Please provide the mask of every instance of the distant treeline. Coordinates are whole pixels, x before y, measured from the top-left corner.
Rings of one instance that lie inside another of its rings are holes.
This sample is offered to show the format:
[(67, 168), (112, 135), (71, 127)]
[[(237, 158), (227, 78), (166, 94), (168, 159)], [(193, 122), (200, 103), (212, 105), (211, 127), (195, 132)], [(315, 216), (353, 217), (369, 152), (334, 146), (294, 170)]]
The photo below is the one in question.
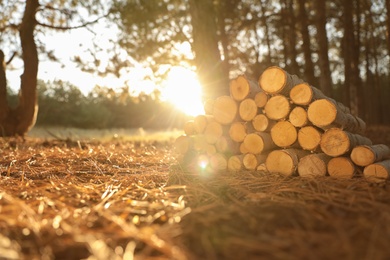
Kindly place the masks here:
[[(158, 98), (146, 95), (142, 95), (136, 98), (131, 96), (125, 91), (121, 93), (116, 92), (108, 88), (96, 87), (86, 96), (75, 86), (68, 82), (60, 81), (47, 82), (39, 81), (38, 86), (38, 101), (39, 105), (38, 116), (36, 125), (41, 126), (57, 126), (98, 129), (111, 128), (136, 128), (140, 127), (154, 129), (158, 129), (181, 128), (188, 117), (169, 103), (159, 101)], [(17, 102), (16, 93), (9, 92), (9, 101), (14, 104)]]

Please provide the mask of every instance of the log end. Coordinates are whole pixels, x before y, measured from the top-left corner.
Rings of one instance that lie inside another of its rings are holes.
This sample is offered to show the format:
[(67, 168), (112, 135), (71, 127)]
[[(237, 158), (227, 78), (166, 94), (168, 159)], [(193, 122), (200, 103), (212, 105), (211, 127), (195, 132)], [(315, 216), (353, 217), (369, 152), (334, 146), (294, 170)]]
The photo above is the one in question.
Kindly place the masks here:
[(259, 79), (259, 84), (261, 88), (262, 89), (267, 93), (272, 94), (276, 94), (282, 91), (285, 85), (287, 80), (287, 76), (285, 71), (282, 69), (278, 67), (274, 66), (267, 68), (261, 75)]
[(337, 116), (337, 108), (334, 103), (327, 99), (320, 99), (313, 102), (309, 105), (307, 113), (308, 113), (308, 118), (310, 122), (319, 127), (326, 127), (330, 125), (336, 120)]

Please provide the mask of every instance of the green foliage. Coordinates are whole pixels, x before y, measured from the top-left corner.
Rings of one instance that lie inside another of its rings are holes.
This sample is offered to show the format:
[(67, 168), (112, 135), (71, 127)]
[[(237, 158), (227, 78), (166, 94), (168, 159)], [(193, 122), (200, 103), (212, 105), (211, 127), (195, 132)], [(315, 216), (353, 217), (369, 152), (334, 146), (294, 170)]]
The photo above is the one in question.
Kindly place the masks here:
[(170, 105), (151, 98), (150, 96), (141, 96), (137, 98), (133, 98), (128, 95), (124, 97), (123, 93), (119, 93), (107, 88), (98, 87), (94, 88), (88, 96), (84, 96), (78, 88), (68, 82), (60, 81), (47, 82), (39, 81), (38, 88), (39, 109), (37, 125), (74, 127), (95, 129), (112, 128), (136, 128), (140, 127), (158, 129), (181, 128), (188, 117)]

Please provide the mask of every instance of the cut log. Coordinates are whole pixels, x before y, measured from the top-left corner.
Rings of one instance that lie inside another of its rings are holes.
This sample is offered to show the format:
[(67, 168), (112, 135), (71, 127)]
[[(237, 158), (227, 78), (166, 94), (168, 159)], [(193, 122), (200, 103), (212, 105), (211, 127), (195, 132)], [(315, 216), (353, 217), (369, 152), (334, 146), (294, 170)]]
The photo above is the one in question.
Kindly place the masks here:
[(209, 121), (203, 133), (207, 143), (211, 144), (215, 144), (218, 140), (223, 134), (223, 128), (221, 124), (215, 121), (211, 121), (210, 123)]
[(184, 133), (188, 136), (195, 135), (197, 133), (195, 129), (195, 127), (194, 120), (190, 120), (186, 122), (185, 122), (183, 127)]
[(254, 130), (253, 126), (250, 123), (237, 121), (232, 123), (229, 129), (229, 135), (232, 140), (236, 142), (243, 142), (244, 139), (247, 134), (254, 131)]
[(241, 144), (240, 142), (239, 149), (239, 150), (241, 154), (245, 154), (249, 152), (244, 143), (243, 141)]
[(342, 179), (350, 179), (356, 174), (357, 170), (356, 166), (351, 160), (349, 157), (341, 156), (339, 157), (335, 157), (331, 159), (328, 163), (327, 167), (328, 173), (331, 177)]
[(265, 164), (268, 172), (273, 173), (279, 173), (286, 176), (293, 176), (296, 171), (299, 161), (299, 159), (311, 153), (303, 150), (295, 149), (284, 149), (282, 150), (274, 150), (269, 153), (266, 160)]
[(298, 142), (301, 148), (305, 150), (313, 151), (317, 151), (320, 146), (321, 139), (322, 133), (323, 135), (323, 130), (315, 127), (313, 126), (306, 126), (299, 129), (298, 134)]
[(256, 155), (254, 154), (248, 153), (246, 154), (245, 154), (242, 160), (242, 164), (243, 163), (245, 169), (253, 171), (256, 170), (259, 165), (265, 162), (267, 155), (265, 154), (260, 154)]
[(221, 96), (215, 99), (213, 110), (213, 115), (216, 121), (224, 125), (227, 125), (231, 123), (236, 119), (238, 111), (238, 106), (235, 100), (229, 96)]
[(217, 152), (228, 155), (237, 154), (239, 153), (239, 144), (235, 142), (228, 137), (224, 136), (221, 136), (216, 143), (215, 146), (217, 150)]
[(245, 98), (247, 99), (242, 100), (239, 105), (239, 115), (242, 120), (247, 121), (251, 121), (258, 113), (258, 108), (254, 100), (250, 98)]
[(272, 140), (271, 136), (269, 133), (261, 132), (254, 132), (256, 133), (251, 133), (249, 134), (245, 137), (243, 142), (246, 149), (248, 153), (256, 154), (256, 155), (268, 150), (276, 148), (276, 146)]
[(275, 95), (270, 98), (267, 102), (264, 108), (264, 113), (266, 114), (268, 118), (275, 120), (279, 120), (287, 118), (291, 110), (291, 106), (289, 101), (287, 97), (282, 95)]
[(193, 149), (199, 153), (203, 153), (206, 149), (206, 147), (208, 144), (203, 134), (196, 134), (198, 135), (194, 135), (192, 139), (193, 145)]
[(227, 169), (230, 171), (239, 171), (244, 169), (243, 162), (244, 154), (240, 154), (238, 155), (234, 155), (230, 157), (229, 158), (227, 164)]
[(304, 177), (309, 177), (326, 176), (327, 170), (327, 165), (329, 161), (332, 157), (329, 156), (324, 153), (317, 153), (313, 154), (310, 154), (301, 158), (299, 161), (298, 166), (298, 172), (299, 176)]
[(288, 121), (278, 121), (272, 128), (270, 132), (273, 141), (278, 147), (285, 148), (292, 146), (297, 140), (297, 129)]
[(342, 111), (344, 110), (338, 106), (336, 102), (330, 99), (320, 99), (311, 103), (308, 108), (308, 117), (310, 121), (315, 125), (323, 129), (327, 129), (335, 127), (342, 128), (346, 131), (353, 133), (363, 134), (365, 131), (366, 125), (363, 120), (350, 114)]
[(295, 75), (291, 75), (282, 69), (275, 66), (273, 66), (266, 69), (261, 75), (259, 79), (259, 84), (261, 88), (267, 93), (272, 94), (276, 94), (280, 93), (288, 96), (289, 93), (292, 87), (304, 82)]
[(310, 84), (304, 83), (302, 83), (297, 85), (292, 88), (289, 94), (291, 101), (295, 104), (299, 105), (303, 105), (305, 106), (310, 104), (314, 100), (326, 98), (326, 96), (319, 89), (309, 85)]
[(307, 111), (303, 107), (297, 106), (292, 109), (289, 115), (289, 121), (296, 127), (302, 127), (307, 125), (309, 121), (308, 122)]
[(213, 108), (215, 100), (213, 99), (209, 99), (205, 101), (204, 106), (203, 104), (204, 110), (206, 115), (212, 115), (213, 113)]
[(390, 159), (378, 162), (369, 165), (364, 168), (363, 173), (363, 174), (365, 178), (368, 182), (379, 183), (384, 182), (390, 178)]
[(196, 133), (198, 134), (202, 134), (204, 131), (208, 123), (208, 122), (213, 121), (213, 116), (207, 115), (199, 115), (194, 118), (194, 128)]
[(201, 152), (204, 153), (209, 156), (214, 155), (216, 152), (217, 154), (217, 151), (215, 145), (207, 143), (204, 147), (203, 151)]
[(255, 117), (252, 121), (252, 125), (255, 131), (262, 132), (269, 132), (271, 129), (276, 123), (276, 121), (274, 120), (269, 119), (265, 114), (259, 114), (255, 116)]
[(223, 154), (219, 153), (216, 153), (211, 156), (209, 161), (211, 169), (216, 170), (214, 171), (219, 171), (226, 170), (227, 168), (227, 160), (225, 156)]
[(190, 137), (186, 135), (181, 135), (175, 139), (174, 146), (175, 152), (178, 154), (184, 154), (188, 152), (192, 147), (193, 142), (192, 141), (191, 137)]
[(241, 101), (249, 97), (252, 98), (254, 97), (256, 93), (262, 91), (258, 85), (258, 84), (248, 79), (247, 78), (247, 77), (243, 75), (239, 75), (238, 77), (230, 81), (230, 94), (233, 99), (237, 101)]
[(258, 108), (263, 108), (266, 104), (269, 98), (267, 94), (263, 91), (256, 93), (256, 95), (254, 97), (255, 102)]
[(351, 158), (354, 163), (359, 166), (367, 166), (376, 162), (381, 161), (385, 159), (389, 159), (390, 157), (390, 148), (387, 146), (383, 144), (378, 144), (376, 145), (370, 145), (372, 146), (365, 145), (357, 146), (353, 148), (351, 154)]
[(343, 130), (339, 128), (331, 128), (326, 131), (322, 136), (320, 144), (321, 150), (328, 155), (334, 157), (340, 156), (352, 151), (353, 148), (359, 145), (370, 145), (372, 144), (371, 140), (367, 138), (357, 134), (353, 134)]

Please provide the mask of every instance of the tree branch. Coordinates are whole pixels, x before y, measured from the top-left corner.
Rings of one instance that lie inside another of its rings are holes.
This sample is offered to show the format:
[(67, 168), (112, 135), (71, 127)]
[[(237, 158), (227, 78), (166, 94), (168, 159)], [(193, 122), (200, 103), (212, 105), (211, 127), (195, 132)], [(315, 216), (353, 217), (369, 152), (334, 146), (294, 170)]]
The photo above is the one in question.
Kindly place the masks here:
[(69, 30), (83, 28), (89, 25), (93, 24), (97, 22), (101, 19), (106, 17), (110, 14), (108, 13), (104, 15), (99, 17), (92, 21), (89, 21), (79, 25), (73, 26), (58, 26), (42, 23), (38, 21), (37, 20), (37, 24), (43, 27), (44, 27), (57, 30)]

